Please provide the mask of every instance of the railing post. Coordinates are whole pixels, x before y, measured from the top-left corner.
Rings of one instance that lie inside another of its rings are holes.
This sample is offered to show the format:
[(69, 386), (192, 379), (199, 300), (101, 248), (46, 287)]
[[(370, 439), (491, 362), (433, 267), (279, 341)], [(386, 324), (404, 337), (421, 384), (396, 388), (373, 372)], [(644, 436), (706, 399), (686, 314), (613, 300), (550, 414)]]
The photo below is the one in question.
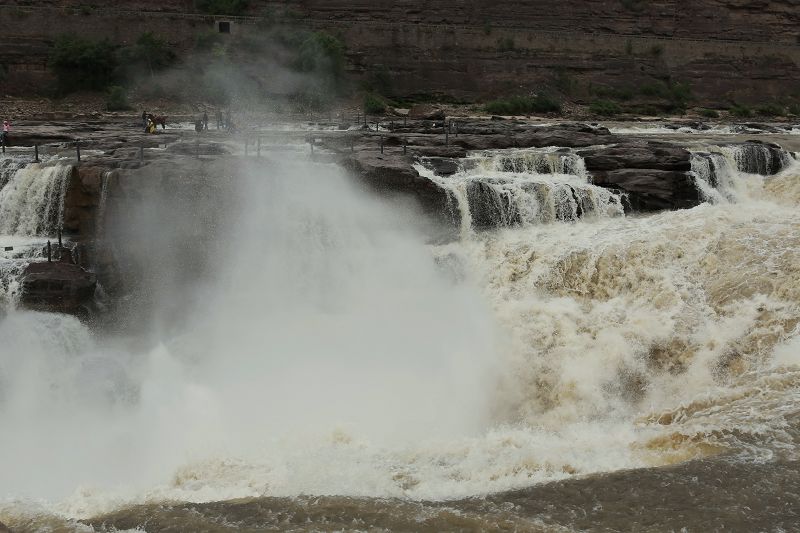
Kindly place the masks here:
[(37, 144), (36, 143), (34, 147), (35, 149), (35, 157), (34, 161), (37, 163), (41, 162), (40, 161), (39, 156), (39, 145)]
[(448, 146), (449, 144), (449, 132), (446, 126), (445, 129), (445, 145)]
[(79, 141), (76, 141), (76, 147), (77, 161), (80, 162), (81, 160), (80, 146)]
[(384, 138), (382, 135), (380, 138), (380, 149), (382, 155), (384, 152)]
[(51, 242), (49, 239), (47, 242), (47, 257), (48, 263), (51, 262), (52, 262), (52, 255)]

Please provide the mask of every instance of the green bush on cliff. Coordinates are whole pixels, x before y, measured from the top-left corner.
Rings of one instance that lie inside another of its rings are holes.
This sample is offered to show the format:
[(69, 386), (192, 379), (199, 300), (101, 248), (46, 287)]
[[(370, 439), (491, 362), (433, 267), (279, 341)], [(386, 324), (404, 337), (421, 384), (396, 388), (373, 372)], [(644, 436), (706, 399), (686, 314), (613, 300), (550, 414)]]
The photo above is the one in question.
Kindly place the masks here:
[(589, 108), (590, 112), (596, 115), (607, 116), (612, 116), (620, 114), (622, 111), (621, 107), (615, 102), (607, 100), (599, 100), (592, 102)]
[(176, 56), (168, 43), (151, 32), (146, 32), (141, 34), (134, 45), (122, 50), (121, 55), (123, 62), (129, 66), (140, 66), (145, 69), (152, 75), (157, 71), (165, 69), (175, 62)]
[(489, 113), (497, 115), (521, 115), (533, 113), (561, 113), (561, 103), (547, 95), (538, 95), (533, 97), (527, 96), (518, 96), (505, 99), (501, 99), (490, 102), (485, 106), (485, 110)]
[(386, 106), (385, 102), (378, 96), (374, 94), (367, 93), (364, 98), (364, 102), (363, 107), (365, 114), (381, 114), (385, 112)]
[(756, 108), (756, 112), (758, 115), (771, 117), (774, 116), (779, 116), (783, 115), (785, 111), (784, 107), (776, 103), (768, 103), (760, 105)]
[(92, 41), (73, 35), (67, 35), (57, 38), (48, 64), (56, 76), (59, 92), (63, 94), (79, 90), (103, 90), (110, 86), (118, 77), (117, 47), (106, 40), (98, 41)]
[(795, 116), (800, 116), (800, 104), (796, 103), (793, 103), (788, 106), (787, 110), (788, 114)]
[(513, 38), (509, 37), (502, 38), (497, 38), (497, 48), (499, 52), (509, 52), (515, 50), (516, 44)]
[(243, 15), (246, 11), (249, 4), (249, 0), (196, 0), (195, 4), (197, 9), (201, 12), (213, 15), (221, 15), (236, 16)]
[(124, 88), (120, 86), (112, 86), (109, 90), (106, 105), (107, 111), (124, 111), (133, 109), (128, 101), (126, 92)]
[(704, 117), (709, 118), (719, 118), (719, 114), (716, 110), (704, 108), (699, 111), (699, 114)]
[(738, 104), (734, 104), (730, 109), (731, 115), (741, 118), (748, 118), (752, 116), (752, 111), (749, 107), (742, 105)]

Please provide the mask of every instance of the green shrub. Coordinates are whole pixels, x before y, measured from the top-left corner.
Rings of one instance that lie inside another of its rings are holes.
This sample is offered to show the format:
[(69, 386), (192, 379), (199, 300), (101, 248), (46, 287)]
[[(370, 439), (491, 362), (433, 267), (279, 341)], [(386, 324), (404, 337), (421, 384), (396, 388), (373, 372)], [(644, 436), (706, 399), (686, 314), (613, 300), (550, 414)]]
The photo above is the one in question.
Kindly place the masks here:
[(719, 118), (719, 114), (716, 110), (705, 108), (704, 108), (699, 111), (700, 115), (707, 118)]
[(633, 43), (631, 39), (628, 39), (625, 44), (625, 51), (627, 55), (633, 55)]
[(543, 94), (532, 97), (526, 96), (518, 96), (505, 99), (496, 100), (488, 103), (485, 108), (488, 113), (499, 115), (520, 115), (534, 113), (561, 113), (561, 103), (549, 96)]
[(514, 39), (509, 37), (503, 38), (497, 38), (497, 47), (498, 51), (503, 52), (509, 52), (515, 50), (516, 47)]
[(554, 85), (565, 95), (572, 95), (576, 88), (577, 83), (565, 68), (561, 67), (557, 67), (555, 73)]
[(662, 110), (654, 105), (647, 104), (643, 105), (634, 106), (630, 111), (635, 114), (649, 116), (658, 116), (662, 114)]
[(748, 107), (743, 105), (735, 104), (730, 108), (730, 113), (734, 116), (742, 118), (748, 118), (752, 116), (752, 110)]
[(382, 99), (378, 96), (371, 93), (367, 93), (364, 98), (363, 110), (367, 114), (380, 114), (384, 113), (386, 109), (386, 105)]
[(164, 69), (173, 64), (176, 60), (176, 56), (168, 43), (164, 40), (156, 36), (151, 32), (145, 32), (139, 36), (135, 44), (122, 50), (121, 55), (125, 64), (129, 67), (140, 66), (147, 69), (151, 74)]
[(616, 103), (612, 101), (606, 100), (596, 100), (590, 105), (590, 109), (591, 113), (598, 115), (605, 116), (612, 116), (620, 114), (622, 111), (621, 107)]
[(97, 41), (86, 40), (71, 34), (57, 38), (48, 64), (56, 76), (59, 92), (67, 93), (79, 90), (103, 90), (110, 86), (117, 78), (118, 61), (116, 53), (117, 48), (107, 40)]
[(307, 36), (299, 46), (298, 55), (295, 65), (298, 70), (326, 77), (331, 81), (338, 82), (343, 78), (345, 62), (345, 47), (342, 41), (335, 37), (324, 32), (314, 32)]
[(784, 114), (784, 107), (776, 103), (769, 103), (760, 105), (756, 109), (756, 114), (763, 116), (780, 116)]
[(613, 99), (623, 101), (631, 100), (635, 95), (634, 89), (629, 87), (619, 87), (595, 86), (591, 90), (592, 94), (603, 99)]
[(249, 0), (195, 0), (196, 7), (200, 12), (215, 15), (223, 15), (234, 16), (243, 15), (246, 11), (249, 4)]
[(654, 83), (641, 85), (640, 92), (643, 96), (656, 97), (668, 102), (666, 108), (672, 110), (683, 110), (692, 98), (692, 92), (689, 84), (680, 82), (658, 82)]
[(113, 86), (109, 88), (106, 104), (107, 111), (121, 111), (130, 110), (131, 108), (127, 98), (127, 95), (124, 88), (120, 86)]
[(790, 114), (796, 116), (800, 116), (800, 104), (796, 103), (793, 103), (788, 106), (787, 110), (788, 114)]

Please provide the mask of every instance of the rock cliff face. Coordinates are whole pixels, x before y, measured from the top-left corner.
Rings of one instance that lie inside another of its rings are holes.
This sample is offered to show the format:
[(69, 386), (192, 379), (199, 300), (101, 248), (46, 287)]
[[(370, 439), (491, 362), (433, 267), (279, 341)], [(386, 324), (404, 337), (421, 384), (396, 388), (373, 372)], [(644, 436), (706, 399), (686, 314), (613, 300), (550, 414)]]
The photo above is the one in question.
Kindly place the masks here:
[[(469, 100), (549, 88), (581, 100), (597, 97), (603, 89), (634, 91), (648, 84), (679, 81), (690, 84), (697, 102), (706, 105), (736, 102), (757, 103), (773, 99), (791, 99), (800, 94), (800, 40), (796, 29), (800, 23), (800, 0), (761, 1), (727, 0), (700, 0), (689, 3), (676, 0), (616, 0), (565, 2), (526, 0), (511, 2), (428, 0), (252, 0), (247, 18), (236, 19), (232, 37), (263, 31), (257, 22), (266, 15), (340, 35), (348, 45), (349, 72), (357, 79), (379, 72), (388, 74), (392, 95), (436, 94)], [(18, 0), (19, 7), (0, 9), (0, 21), (7, 30), (0, 39), (0, 60), (8, 72), (5, 92), (30, 86), (31, 80), (46, 77), (47, 50), (54, 37), (67, 31), (129, 43), (147, 29), (169, 40), (178, 49), (190, 49), (197, 34), (214, 28), (214, 18), (196, 15), (191, 0), (134, 0), (115, 2), (112, 7), (88, 8), (83, 0), (42, 0), (34, 5)]]

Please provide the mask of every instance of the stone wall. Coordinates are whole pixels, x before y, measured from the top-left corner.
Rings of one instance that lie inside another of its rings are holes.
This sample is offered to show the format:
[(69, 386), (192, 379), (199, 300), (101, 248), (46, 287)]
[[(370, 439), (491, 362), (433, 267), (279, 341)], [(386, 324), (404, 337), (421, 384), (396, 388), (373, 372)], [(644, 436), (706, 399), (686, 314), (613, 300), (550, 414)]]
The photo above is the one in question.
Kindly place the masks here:
[[(800, 0), (765, 1), (705, 0), (689, 3), (676, 0), (650, 1), (637, 0), (617, 1), (547, 2), (536, 0), (509, 2), (429, 0), (289, 0), (285, 1), (253, 0), (249, 18), (237, 19), (236, 32), (261, 33), (257, 17), (267, 14), (340, 35), (348, 46), (349, 71), (356, 80), (376, 72), (388, 72), (395, 97), (429, 92), (468, 101), (568, 84), (574, 98), (590, 98), (592, 86), (635, 87), (658, 80), (690, 82), (699, 104), (726, 104), (734, 101), (753, 104), (772, 99), (797, 98), (800, 92), (800, 45), (797, 28), (800, 23)], [(35, 7), (0, 8), (0, 21), (7, 30), (0, 39), (0, 59), (8, 72), (6, 91), (29, 88), (46, 75), (46, 53), (55, 36), (66, 32), (130, 43), (146, 30), (155, 32), (182, 52), (190, 49), (197, 34), (214, 28), (214, 19), (194, 14), (191, 0), (133, 0), (115, 3), (113, 8), (87, 10), (83, 0), (47, 0), (37, 2)]]

